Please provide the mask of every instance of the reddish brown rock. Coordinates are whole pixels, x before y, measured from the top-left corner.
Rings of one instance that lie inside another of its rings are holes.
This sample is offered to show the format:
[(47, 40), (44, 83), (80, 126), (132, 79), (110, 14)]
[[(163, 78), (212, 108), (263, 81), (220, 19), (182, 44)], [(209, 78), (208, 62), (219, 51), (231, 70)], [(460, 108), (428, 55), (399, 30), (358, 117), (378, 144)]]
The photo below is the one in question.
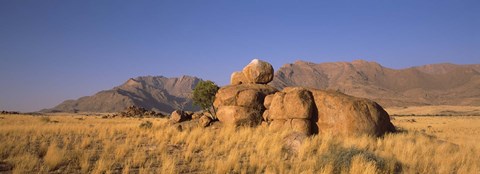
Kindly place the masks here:
[(180, 110), (176, 110), (172, 112), (170, 118), (170, 122), (174, 123), (178, 123), (191, 119), (191, 117), (189, 118), (187, 114), (183, 111)]
[(233, 85), (237, 85), (241, 84), (246, 83), (246, 80), (244, 75), (243, 72), (239, 71), (240, 72), (236, 72), (232, 73), (231, 77), (231, 81), (230, 84)]
[(366, 134), (376, 136), (380, 136), (388, 132), (394, 132), (395, 128), (391, 122), (388, 113), (379, 105), (371, 100), (349, 96), (339, 92), (300, 88), (294, 87), (292, 88), (286, 88), (280, 92), (275, 93), (270, 105), (269, 109), (264, 112), (263, 119), (270, 122), (270, 127), (274, 129), (285, 130), (290, 130), (307, 134), (316, 133), (330, 133), (336, 135), (349, 135)]
[(388, 113), (379, 105), (371, 100), (349, 96), (335, 91), (310, 90), (314, 97), (317, 110), (317, 121), (318, 131), (321, 133), (331, 133), (337, 135), (348, 135), (367, 134), (376, 136), (380, 136), (388, 132), (394, 132), (395, 128), (391, 122)]
[(200, 119), (203, 115), (204, 117), (204, 113), (202, 112), (195, 112), (194, 114), (193, 112), (192, 119)]
[(274, 94), (269, 94), (271, 95), (267, 95), (264, 100), (264, 107), (267, 109), (269, 109), (270, 106), (273, 98), (274, 96)]
[(211, 118), (206, 116), (201, 116), (203, 117), (200, 117), (199, 121), (199, 125), (202, 127), (208, 127), (212, 121), (212, 120)]
[(218, 120), (223, 123), (233, 125), (238, 125), (236, 126), (242, 125), (253, 126), (258, 125), (261, 123), (262, 117), (262, 111), (260, 110), (256, 110), (252, 108), (243, 107), (239, 106), (223, 106), (218, 108), (217, 115)]
[(283, 130), (285, 126), (285, 124), (287, 121), (288, 120), (278, 119), (276, 120), (274, 120), (270, 121), (269, 127), (274, 130)]
[(313, 97), (310, 91), (304, 88), (296, 87), (289, 87), (280, 92), (275, 93), (274, 97), (272, 99), (269, 110), (270, 114), (270, 118), (275, 119), (308, 119), (312, 118), (314, 106)]
[(278, 90), (268, 85), (252, 84), (242, 84), (240, 85), (231, 85), (220, 88), (215, 97), (214, 106), (217, 108), (223, 106), (237, 106), (242, 105), (240, 106), (248, 107), (263, 108), (263, 101), (266, 96), (274, 93), (278, 91)]
[(267, 122), (272, 120), (270, 118), (269, 110), (265, 110), (262, 115), (263, 121)]
[(306, 135), (310, 135), (313, 133), (311, 127), (312, 123), (310, 120), (306, 119), (289, 119), (285, 120), (281, 119), (276, 119), (278, 120), (272, 120), (269, 125), (271, 129), (275, 130), (286, 131), (284, 130), (288, 131), (304, 133)]
[(248, 65), (243, 68), (242, 73), (244, 74), (246, 82), (248, 83), (259, 84), (266, 84), (272, 81), (273, 79), (274, 71), (272, 66), (270, 63), (256, 59), (253, 59)]

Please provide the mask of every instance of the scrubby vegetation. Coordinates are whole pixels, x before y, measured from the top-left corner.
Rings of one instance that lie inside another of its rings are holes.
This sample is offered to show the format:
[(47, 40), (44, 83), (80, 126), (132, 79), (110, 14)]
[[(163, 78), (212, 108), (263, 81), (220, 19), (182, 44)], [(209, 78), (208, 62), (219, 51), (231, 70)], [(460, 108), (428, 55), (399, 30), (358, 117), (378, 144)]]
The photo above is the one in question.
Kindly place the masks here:
[[(388, 134), (381, 138), (365, 136), (343, 138), (330, 135), (315, 136), (306, 139), (299, 149), (298, 153), (292, 154), (282, 148), (283, 139), (288, 133), (268, 129), (263, 127), (251, 128), (239, 128), (212, 126), (206, 128), (196, 127), (179, 130), (168, 124), (168, 120), (161, 118), (151, 118), (141, 119), (125, 118), (103, 119), (99, 117), (81, 117), (85, 120), (79, 120), (77, 116), (50, 116), (49, 120), (57, 120), (58, 124), (47, 124), (37, 117), (31, 116), (4, 115), (0, 122), (0, 164), (6, 168), (11, 167), (14, 173), (27, 173), (31, 172), (50, 173), (476, 173), (480, 172), (480, 146), (477, 142), (480, 138), (480, 117), (448, 117), (453, 120), (416, 118), (417, 122), (402, 121), (409, 118), (395, 118), (394, 123), (408, 131), (402, 133)], [(140, 125), (150, 125), (148, 130)], [(461, 136), (459, 134), (472, 136), (470, 138)]]
[(210, 81), (200, 81), (195, 87), (193, 91), (193, 95), (192, 99), (194, 104), (200, 107), (205, 111), (209, 112), (212, 117), (212, 119), (216, 120), (216, 109), (213, 105), (213, 103), (215, 99), (215, 95), (219, 89), (219, 85), (218, 87), (214, 82)]

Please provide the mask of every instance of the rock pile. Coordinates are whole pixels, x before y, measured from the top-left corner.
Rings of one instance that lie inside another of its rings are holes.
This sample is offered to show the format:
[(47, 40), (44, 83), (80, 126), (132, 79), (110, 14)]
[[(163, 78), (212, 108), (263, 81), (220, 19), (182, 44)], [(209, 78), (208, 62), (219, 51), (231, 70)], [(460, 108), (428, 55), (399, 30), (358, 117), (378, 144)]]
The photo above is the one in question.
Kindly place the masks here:
[(238, 85), (230, 85), (222, 88), (217, 92), (216, 97), (214, 104), (214, 107), (217, 108), (217, 118), (222, 122), (230, 124), (241, 125), (251, 125), (251, 126), (260, 124), (262, 120), (262, 115), (265, 109), (263, 105), (264, 100), (265, 96), (275, 93), (277, 90), (271, 86), (259, 84), (240, 84)]
[(259, 125), (262, 120), (262, 114), (266, 108), (263, 105), (265, 97), (278, 91), (278, 90), (266, 84), (270, 82), (273, 78), (273, 68), (269, 63), (256, 59), (255, 59), (240, 72), (235, 72), (232, 74), (231, 85), (223, 87), (217, 92), (213, 107), (217, 108), (217, 118), (224, 123), (236, 125), (248, 125), (252, 126)]
[(246, 125), (253, 126), (261, 124), (265, 124), (273, 129), (284, 130), (290, 130), (308, 135), (319, 133), (331, 133), (337, 135), (344, 135), (367, 134), (375, 136), (380, 136), (387, 132), (392, 132), (396, 130), (390, 120), (388, 113), (380, 106), (371, 100), (349, 96), (338, 92), (304, 88), (302, 87), (288, 87), (280, 91), (266, 84), (270, 82), (273, 78), (273, 68), (269, 63), (255, 59), (239, 72), (234, 72), (231, 76), (231, 84), (220, 89), (216, 95), (214, 105), (217, 109), (217, 116), (220, 121), (227, 124), (238, 125)]
[(163, 114), (148, 110), (142, 107), (132, 106), (134, 105), (127, 107), (124, 111), (117, 113), (119, 114), (115, 114), (111, 117), (121, 116), (120, 117), (158, 117), (163, 117)]
[(195, 126), (206, 127), (210, 126), (213, 122), (212, 115), (211, 117), (210, 113), (201, 111), (195, 112), (178, 110), (174, 110), (170, 115), (169, 119), (169, 123), (174, 126), (178, 126), (182, 127), (191, 128)]

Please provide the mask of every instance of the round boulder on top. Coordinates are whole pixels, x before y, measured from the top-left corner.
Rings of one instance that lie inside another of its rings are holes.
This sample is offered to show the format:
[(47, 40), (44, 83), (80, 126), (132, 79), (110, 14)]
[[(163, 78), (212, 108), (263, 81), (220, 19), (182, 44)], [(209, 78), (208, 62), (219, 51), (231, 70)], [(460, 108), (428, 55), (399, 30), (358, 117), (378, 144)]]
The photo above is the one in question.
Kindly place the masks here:
[(270, 63), (256, 59), (253, 59), (248, 65), (243, 68), (242, 72), (244, 76), (245, 83), (263, 84), (267, 84), (273, 80), (274, 72), (272, 65)]

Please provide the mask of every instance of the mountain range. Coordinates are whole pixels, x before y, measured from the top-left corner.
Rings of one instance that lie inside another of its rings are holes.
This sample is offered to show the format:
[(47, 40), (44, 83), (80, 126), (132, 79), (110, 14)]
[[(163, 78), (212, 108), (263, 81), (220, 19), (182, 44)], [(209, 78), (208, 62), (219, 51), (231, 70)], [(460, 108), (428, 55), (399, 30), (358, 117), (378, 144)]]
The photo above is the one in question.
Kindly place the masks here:
[(433, 64), (402, 69), (395, 69), (387, 68), (375, 62), (370, 62), (361, 60), (350, 62), (315, 63), (300, 61), (282, 66), (275, 74), (274, 80), (269, 84), (280, 89), (289, 86), (301, 86), (313, 88), (336, 90), (351, 95), (371, 99), (386, 107), (393, 106), (434, 105), (480, 105), (480, 64), (464, 65), (458, 65), (446, 63), (442, 64)]
[(161, 76), (142, 76), (144, 77), (131, 78), (121, 85), (113, 88), (113, 89), (101, 91), (91, 96), (82, 97), (76, 100), (68, 100), (54, 107), (54, 108), (42, 110), (42, 112), (73, 112), (77, 111), (84, 112), (116, 112), (124, 110), (127, 107), (132, 105), (163, 113), (169, 113), (176, 109), (191, 110), (199, 110), (199, 108), (195, 106), (190, 98), (193, 90), (197, 83), (201, 81), (199, 78), (190, 76), (184, 76), (177, 78), (169, 78)]
[[(385, 67), (375, 62), (361, 60), (350, 62), (312, 63), (311, 62), (299, 61), (290, 64), (286, 64), (277, 70), (270, 85), (280, 89), (290, 86), (300, 86), (319, 89), (335, 90), (354, 96), (372, 99), (384, 107), (397, 106), (442, 105), (480, 105), (480, 64), (460, 65), (446, 63), (440, 64), (433, 64), (402, 69), (393, 69)], [(80, 98), (76, 100), (68, 100), (50, 109), (41, 110), (45, 112), (118, 112), (129, 106), (134, 105), (158, 112), (169, 113), (176, 109), (190, 110), (195, 111), (200, 109), (193, 105), (190, 97), (194, 88), (202, 79), (190, 76), (184, 76), (177, 78), (169, 78), (161, 76), (144, 76), (128, 79), (125, 83), (110, 90), (101, 91), (94, 95)]]

